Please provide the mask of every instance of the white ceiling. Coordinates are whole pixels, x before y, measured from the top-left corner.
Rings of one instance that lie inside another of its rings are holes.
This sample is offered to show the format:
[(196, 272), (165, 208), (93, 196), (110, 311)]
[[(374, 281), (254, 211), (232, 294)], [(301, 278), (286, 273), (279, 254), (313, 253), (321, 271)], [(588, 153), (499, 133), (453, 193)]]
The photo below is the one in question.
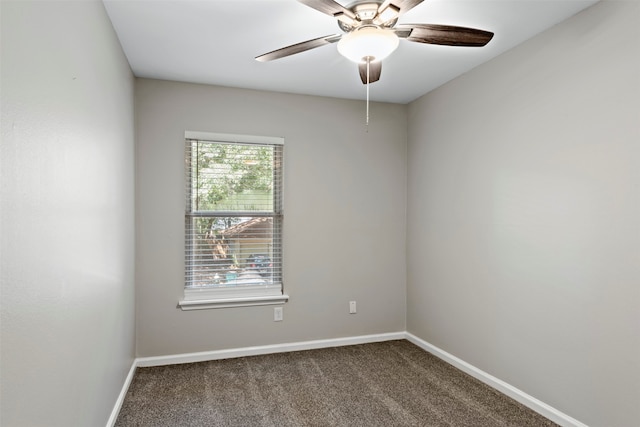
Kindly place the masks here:
[[(340, 55), (332, 44), (266, 63), (255, 61), (255, 56), (302, 41), (341, 32), (333, 18), (293, 0), (104, 0), (104, 4), (135, 75), (141, 77), (273, 91), (363, 100), (366, 96), (365, 86), (361, 83), (356, 65)], [(465, 72), (515, 46), (597, 2), (597, 0), (426, 0), (399, 18), (399, 24), (431, 23), (464, 26), (495, 32), (495, 37), (484, 47), (457, 47), (429, 45), (401, 40), (399, 48), (383, 62), (381, 79), (370, 86), (371, 100), (406, 104)], [(352, 0), (337, 0), (342, 5), (348, 5)]]

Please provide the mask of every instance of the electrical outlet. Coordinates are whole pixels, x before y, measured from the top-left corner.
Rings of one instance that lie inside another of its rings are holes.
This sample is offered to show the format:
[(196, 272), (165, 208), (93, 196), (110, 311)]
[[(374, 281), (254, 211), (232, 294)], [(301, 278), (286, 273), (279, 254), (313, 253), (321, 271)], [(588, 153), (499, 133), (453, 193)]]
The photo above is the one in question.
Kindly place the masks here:
[(275, 307), (274, 310), (274, 321), (278, 322), (283, 320), (283, 307)]
[(356, 301), (350, 301), (349, 304), (349, 313), (351, 314), (355, 314), (357, 312), (356, 309)]

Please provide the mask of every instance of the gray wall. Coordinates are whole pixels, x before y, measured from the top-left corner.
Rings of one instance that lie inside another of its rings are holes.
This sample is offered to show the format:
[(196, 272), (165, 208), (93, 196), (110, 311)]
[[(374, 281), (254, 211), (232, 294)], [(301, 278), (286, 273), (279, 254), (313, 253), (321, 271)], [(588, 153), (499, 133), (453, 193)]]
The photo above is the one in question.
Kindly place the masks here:
[(640, 415), (640, 185), (640, 3), (604, 1), (412, 103), (409, 108), (407, 325), (408, 331), (591, 426), (637, 426)]
[(1, 1), (1, 32), (2, 132), (0, 181), (1, 287), (1, 426), (105, 426), (134, 358), (134, 162), (133, 77), (100, 1), (39, 2)]
[[(365, 125), (365, 102), (282, 94), (153, 80), (137, 79), (136, 84), (137, 165), (137, 351), (139, 356), (154, 356), (401, 331), (405, 330), (405, 278), (406, 106), (390, 104), (372, 104), (368, 133)], [(285, 137), (284, 240), (284, 286), (291, 299), (284, 307), (284, 322), (273, 322), (272, 306), (205, 310), (186, 312), (176, 308), (184, 287), (184, 130), (276, 136)], [(348, 300), (358, 301), (358, 314), (348, 314)]]

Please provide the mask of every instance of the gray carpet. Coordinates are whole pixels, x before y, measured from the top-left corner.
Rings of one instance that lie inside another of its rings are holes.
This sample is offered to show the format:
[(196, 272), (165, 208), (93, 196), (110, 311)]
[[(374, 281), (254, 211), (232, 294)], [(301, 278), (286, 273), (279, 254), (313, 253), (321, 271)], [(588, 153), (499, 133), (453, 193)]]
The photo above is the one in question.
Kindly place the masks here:
[(556, 426), (552, 422), (498, 392), (407, 341), (402, 340), (352, 346), (248, 357), (198, 363), (137, 369), (115, 426), (367, 426)]

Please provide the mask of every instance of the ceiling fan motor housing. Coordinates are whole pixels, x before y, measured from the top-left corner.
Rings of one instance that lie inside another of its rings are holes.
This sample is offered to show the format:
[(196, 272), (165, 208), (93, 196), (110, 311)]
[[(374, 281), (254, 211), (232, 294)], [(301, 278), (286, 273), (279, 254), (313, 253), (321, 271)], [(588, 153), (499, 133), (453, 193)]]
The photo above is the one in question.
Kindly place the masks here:
[(343, 32), (348, 33), (362, 26), (369, 26), (374, 25), (380, 28), (392, 28), (397, 22), (397, 17), (386, 22), (374, 22), (374, 19), (378, 16), (379, 8), (383, 1), (359, 1), (351, 4), (345, 7), (347, 9), (351, 11), (356, 18), (353, 23), (348, 23), (341, 20), (337, 21), (338, 25)]

